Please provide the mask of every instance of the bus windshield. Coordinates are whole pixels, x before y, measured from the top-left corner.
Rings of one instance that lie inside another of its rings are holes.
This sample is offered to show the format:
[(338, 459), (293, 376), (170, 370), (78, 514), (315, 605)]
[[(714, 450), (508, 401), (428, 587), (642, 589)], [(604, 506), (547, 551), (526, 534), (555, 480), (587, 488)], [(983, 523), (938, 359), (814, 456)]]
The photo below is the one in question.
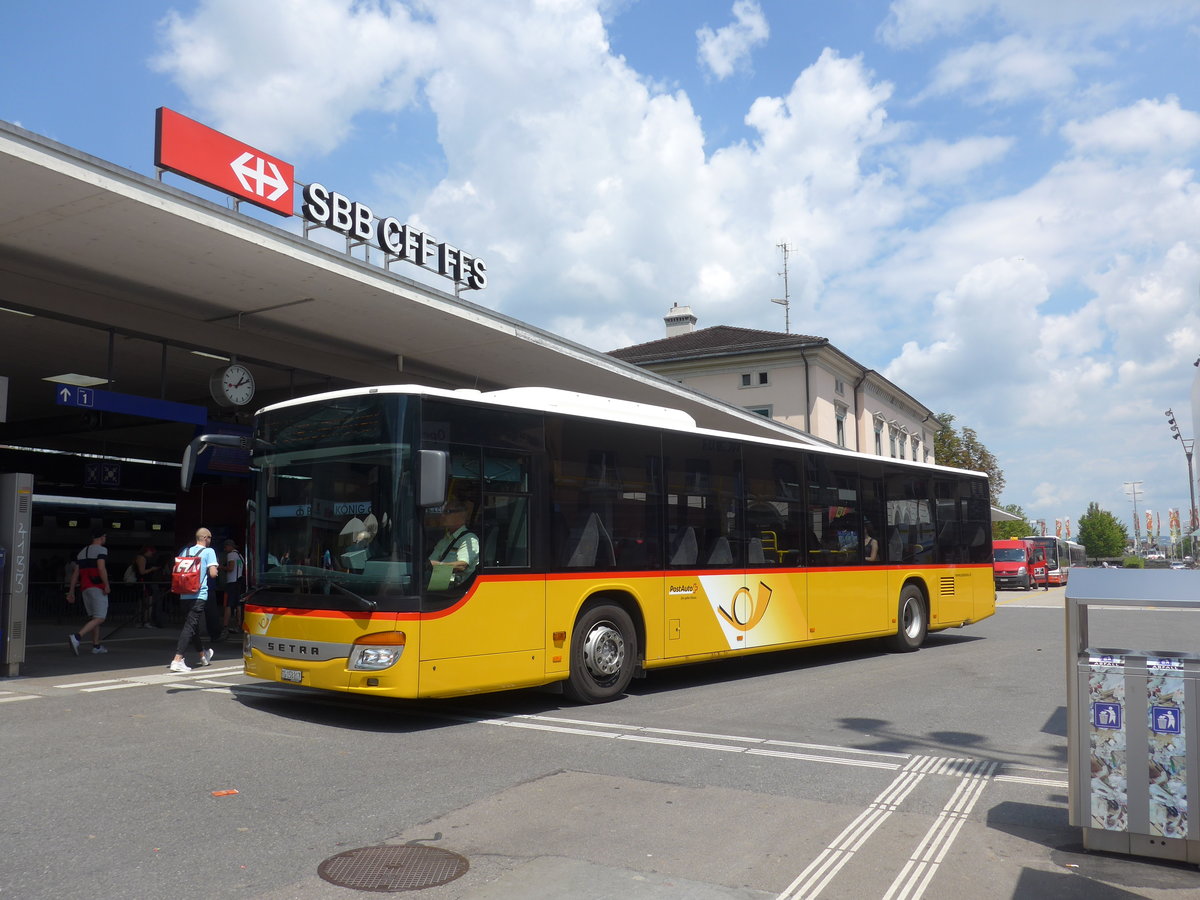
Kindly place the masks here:
[(267, 588), (290, 588), (297, 593), (327, 596), (330, 602), (314, 604), (352, 608), (356, 604), (396, 609), (398, 599), (415, 594), (412, 576), (414, 504), (412, 470), (413, 451), (407, 397), (392, 394), (356, 396), (268, 411), (259, 419), (255, 457), (258, 584)]
[(1026, 561), (1026, 555), (1025, 551), (1019, 548), (997, 548), (994, 552), (994, 559), (998, 562), (1022, 562)]

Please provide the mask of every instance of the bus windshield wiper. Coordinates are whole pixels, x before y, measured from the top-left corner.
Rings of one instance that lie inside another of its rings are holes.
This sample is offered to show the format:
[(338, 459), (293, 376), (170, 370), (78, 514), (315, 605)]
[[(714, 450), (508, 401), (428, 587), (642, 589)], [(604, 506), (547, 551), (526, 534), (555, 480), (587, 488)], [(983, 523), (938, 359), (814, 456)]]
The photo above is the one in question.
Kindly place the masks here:
[(331, 579), (326, 579), (326, 585), (332, 588), (340, 593), (350, 597), (359, 603), (366, 610), (374, 610), (378, 607), (376, 601), (365, 598), (336, 582)]

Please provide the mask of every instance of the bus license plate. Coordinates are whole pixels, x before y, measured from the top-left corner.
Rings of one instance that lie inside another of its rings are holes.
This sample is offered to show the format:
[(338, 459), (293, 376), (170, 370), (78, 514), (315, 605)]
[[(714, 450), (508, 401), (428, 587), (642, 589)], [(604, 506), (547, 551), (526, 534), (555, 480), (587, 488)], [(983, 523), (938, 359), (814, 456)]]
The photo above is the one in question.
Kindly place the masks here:
[(303, 674), (301, 670), (286, 668), (280, 669), (281, 680), (294, 683), (301, 683)]

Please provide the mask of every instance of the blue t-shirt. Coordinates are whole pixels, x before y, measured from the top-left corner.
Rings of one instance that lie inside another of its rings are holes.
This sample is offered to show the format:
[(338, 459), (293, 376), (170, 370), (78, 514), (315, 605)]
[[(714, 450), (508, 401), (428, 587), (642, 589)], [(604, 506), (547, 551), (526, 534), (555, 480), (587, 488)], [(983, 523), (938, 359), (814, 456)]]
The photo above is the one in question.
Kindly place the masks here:
[(219, 566), (216, 552), (210, 547), (202, 547), (198, 545), (192, 545), (184, 550), (181, 555), (188, 556), (199, 556), (201, 564), (200, 592), (193, 594), (180, 594), (182, 600), (193, 599), (206, 600), (209, 592), (209, 566)]

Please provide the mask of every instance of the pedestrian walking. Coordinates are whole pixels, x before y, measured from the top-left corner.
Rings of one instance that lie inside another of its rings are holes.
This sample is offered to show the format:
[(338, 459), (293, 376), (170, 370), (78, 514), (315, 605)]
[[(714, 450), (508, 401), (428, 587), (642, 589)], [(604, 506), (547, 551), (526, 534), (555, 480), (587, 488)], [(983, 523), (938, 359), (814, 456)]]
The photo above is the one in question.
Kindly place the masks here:
[(107, 567), (106, 531), (102, 528), (92, 531), (92, 541), (80, 550), (72, 567), (66, 592), (67, 603), (74, 604), (76, 583), (80, 585), (84, 606), (90, 620), (78, 631), (67, 636), (68, 644), (77, 656), (84, 638), (91, 635), (92, 654), (103, 654), (108, 652), (101, 642), (100, 627), (107, 617), (110, 589)]
[(193, 645), (199, 654), (199, 666), (210, 666), (214, 651), (211, 647), (206, 650), (200, 637), (200, 624), (203, 617), (211, 642), (216, 640), (220, 626), (220, 616), (214, 603), (209, 603), (210, 588), (215, 589), (217, 578), (220, 570), (216, 552), (211, 548), (212, 534), (207, 528), (199, 528), (195, 535), (195, 543), (180, 552), (179, 557), (199, 557), (199, 584), (196, 592), (181, 592), (180, 597), (187, 609), (177, 646), (176, 653), (168, 668), (173, 672), (185, 673), (192, 670), (183, 659), (188, 646)]
[(241, 632), (242, 616), (242, 598), (244, 591), (245, 561), (237, 549), (236, 542), (232, 539), (226, 539), (223, 544), (224, 564), (223, 568), (224, 584), (224, 604), (222, 637)]
[(155, 547), (146, 544), (135, 558), (132, 567), (135, 580), (139, 585), (139, 628), (160, 628), (158, 607), (159, 591), (152, 578), (162, 567), (154, 562), (158, 553)]

